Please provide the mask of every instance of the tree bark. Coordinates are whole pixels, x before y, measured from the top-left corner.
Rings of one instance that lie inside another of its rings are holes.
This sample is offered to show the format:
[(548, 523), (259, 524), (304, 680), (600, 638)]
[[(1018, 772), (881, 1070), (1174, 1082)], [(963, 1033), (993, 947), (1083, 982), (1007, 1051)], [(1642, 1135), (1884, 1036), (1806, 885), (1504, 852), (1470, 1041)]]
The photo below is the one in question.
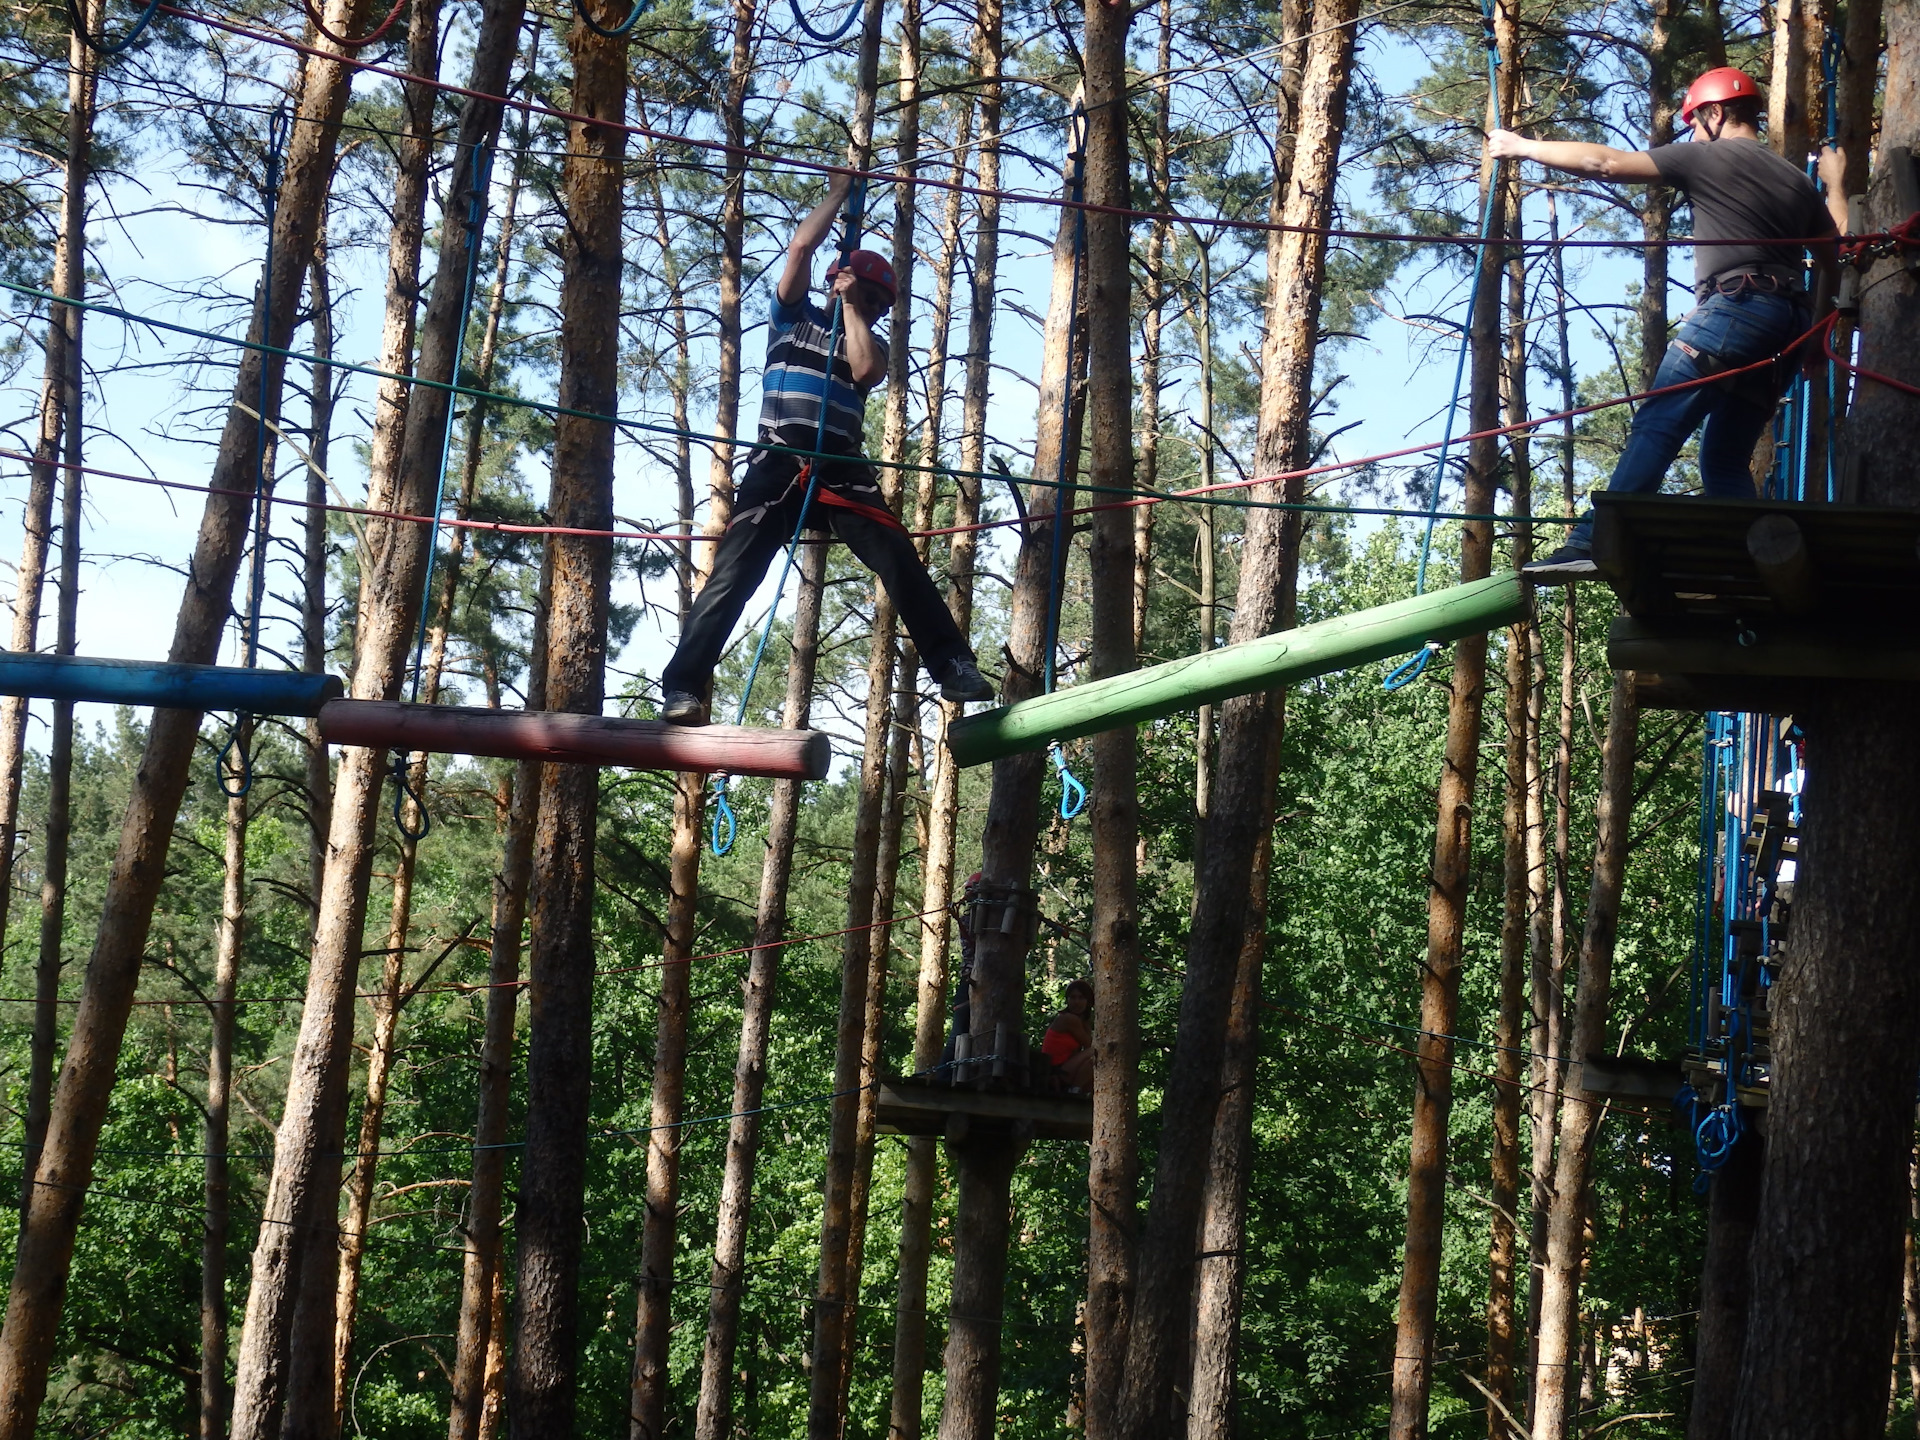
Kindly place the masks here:
[[(593, 898), (599, 776), (597, 766), (551, 766), (543, 778), (534, 854), (529, 960), (531, 1021), (525, 1154), (519, 1200), (515, 1331), (507, 1410), (514, 1433), (528, 1437), (570, 1434), (575, 1414), (578, 1294), (592, 1054)], [(591, 119), (570, 122), (562, 194), (568, 222), (562, 247), (559, 404), (572, 410), (610, 416), (617, 409), (625, 130), (593, 121), (623, 122), (627, 95), (626, 42), (598, 35), (577, 21), (570, 33), (574, 109)], [(556, 536), (553, 541), (553, 600), (548, 613), (546, 699), (549, 710), (598, 714), (604, 699), (612, 546), (600, 537)], [(605, 421), (556, 416), (549, 512), (555, 525), (603, 530), (612, 526), (615, 429)], [(648, 1231), (659, 1221), (655, 1150), (678, 1139), (657, 1131), (648, 1147)], [(662, 1030), (676, 984), (684, 997), (686, 966), (670, 964), (662, 974)], [(655, 1274), (658, 1243), (643, 1237), (642, 1273)], [(652, 1098), (655, 1112), (680, 1100), (672, 1085)], [(668, 1056), (656, 1052), (656, 1088)], [(677, 851), (684, 816), (675, 813)], [(673, 907), (693, 902), (675, 892)]]
[(1774, 152), (1798, 168), (1803, 168), (1810, 144), (1807, 109), (1804, 101), (1808, 73), (1806, 47), (1808, 0), (1776, 0), (1772, 7), (1771, 81), (1767, 93), (1768, 142)]
[(747, 172), (745, 104), (756, 65), (755, 31), (759, 16), (758, 0), (733, 0), (733, 36), (720, 122), (727, 145), (720, 219), (720, 248), (716, 324), (717, 360), (714, 379), (716, 408), (709, 480), (710, 502), (707, 521), (711, 534), (723, 531), (730, 516), (733, 496), (733, 467), (740, 401), (744, 248)]
[[(351, 746), (340, 755), (305, 1008), (292, 1062), (242, 1338), (233, 1427), (236, 1440), (264, 1440), (278, 1433), (284, 1406), (290, 1435), (318, 1433), (330, 1414), (331, 1348), (338, 1267), (315, 1259), (316, 1245), (333, 1257), (357, 979), (383, 779), (383, 755)], [(372, 521), (362, 571), (351, 695), (371, 700), (398, 697), (421, 604), (429, 531), (420, 525)], [(443, 384), (453, 378), (464, 343), (465, 273), (480, 227), (449, 223), (443, 230), (436, 276), (418, 334), (417, 379)], [(450, 393), (429, 382), (409, 397), (392, 506), (407, 514), (431, 510), (437, 493)], [(497, 95), (505, 87), (523, 12), (520, 0), (495, 0), (483, 13), (468, 85), (475, 91)], [(478, 145), (491, 145), (500, 123), (500, 105), (471, 97), (462, 107), (456, 135), (463, 163)], [(449, 178), (445, 210), (451, 216), (485, 215), (486, 195), (472, 196), (473, 165), (459, 163)]]
[[(44, 1396), (78, 1221), (111, 1091), (174, 824), (186, 785), (200, 720), (198, 712), (156, 710), (132, 789), (105, 894), (100, 922), (17, 1255), (4, 1330), (0, 1332), (0, 1440), (27, 1440)], [(269, 410), (276, 408), (285, 372), (281, 357), (250, 348), (242, 355), (169, 657), (174, 662), (212, 663), (226, 619), (245, 538), (259, 451), (257, 418), (250, 412), (265, 391)], [(284, 349), (291, 339), (350, 82), (345, 66), (317, 56), (304, 65), (276, 218), (274, 263), (256, 295), (250, 338)], [(329, 0), (325, 14), (330, 27), (362, 28), (364, 0)], [(322, 56), (338, 53), (322, 43)]]
[[(1230, 1016), (1233, 986), (1247, 932), (1251, 883), (1260, 837), (1271, 826), (1272, 788), (1268, 783), (1277, 712), (1271, 695), (1228, 700), (1220, 709), (1220, 767), (1215, 783), (1214, 821), (1188, 945), (1176, 1045), (1162, 1108), (1160, 1147), (1151, 1207), (1139, 1244), (1133, 1317), (1115, 1433), (1131, 1440), (1157, 1440), (1169, 1432), (1179, 1335), (1187, 1322), (1194, 1278), (1193, 1246), (1221, 1081), (1219, 1059)], [(1268, 234), (1268, 286), (1254, 473), (1273, 476), (1299, 468), (1308, 432), (1325, 250), (1321, 229), (1329, 223), (1351, 73), (1355, 0), (1322, 0), (1313, 10), (1293, 160), (1284, 193), (1275, 196), (1273, 217), (1290, 228)], [(1249, 513), (1230, 641), (1252, 639), (1290, 624), (1301, 532), (1298, 513), (1259, 508)], [(1304, 494), (1300, 478), (1255, 486), (1250, 499), (1298, 502)]]
[(1849, 196), (1864, 195), (1867, 189), (1875, 126), (1875, 102), (1879, 87), (1879, 56), (1882, 42), (1883, 0), (1850, 0), (1846, 7), (1842, 54), (1839, 61), (1836, 87), (1837, 139), (1846, 157), (1844, 188)]
[[(1881, 1359), (1891, 1352), (1898, 1307), (1900, 1256), (1913, 1118), (1908, 1082), (1920, 1058), (1920, 909), (1908, 877), (1920, 855), (1920, 764), (1909, 741), (1912, 692), (1901, 687), (1835, 684), (1805, 709), (1807, 780), (1803, 813), (1802, 872), (1774, 1012), (1767, 1156), (1752, 1261), (1754, 1294), (1767, 1300), (1752, 1310), (1732, 1431), (1737, 1440), (1878, 1435), (1884, 1423)], [(1920, 464), (1910, 443), (1911, 400), (1881, 384), (1865, 382), (1849, 422), (1849, 448), (1861, 458), (1863, 504), (1920, 504)], [(1879, 261), (1862, 282), (1862, 365), (1910, 384), (1919, 379), (1920, 294), (1890, 260)], [(1920, 138), (1920, 3), (1898, 0), (1886, 8), (1889, 51), (1882, 124), (1885, 145), (1912, 145)], [(1869, 201), (1869, 224), (1880, 227), (1900, 220), (1886, 161)]]
[(1751, 1244), (1758, 1215), (1765, 1145), (1757, 1131), (1743, 1132), (1721, 1169), (1712, 1177), (1696, 1339), (1693, 1392), (1687, 1431), (1688, 1440), (1726, 1440), (1730, 1436), (1752, 1295)]
[[(323, 673), (327, 666), (328, 491), (327, 484), (332, 415), (337, 396), (330, 367), (323, 362), (332, 356), (333, 334), (327, 219), (322, 214), (309, 277), (313, 352), (320, 359), (311, 367), (309, 424), (302, 553), (301, 668), (307, 673)], [(330, 824), (332, 780), (330, 758), (315, 716), (305, 725), (305, 801), (307, 814), (309, 943), (318, 919), (318, 898), (322, 889)]]
[[(1412, 1123), (1406, 1237), (1396, 1327), (1388, 1440), (1419, 1440), (1425, 1436), (1433, 1368), (1452, 1095), (1453, 1040), (1458, 1006), (1471, 852), (1471, 827), (1485, 696), (1487, 638), (1481, 634), (1455, 642), (1429, 897), (1427, 952), (1421, 978), (1421, 1030)], [(1501, 359), (1499, 289), (1504, 250), (1488, 246), (1478, 276), (1471, 326), (1470, 429), (1483, 434), (1498, 425)], [(1513, 114), (1519, 68), (1512, 46), (1516, 16), (1510, 3), (1495, 9), (1494, 28), (1504, 62), (1502, 92), (1488, 96), (1488, 127), (1509, 122)], [(1464, 510), (1484, 515), (1492, 509), (1500, 442), (1490, 436), (1468, 446)], [(1462, 524), (1459, 580), (1466, 583), (1487, 577), (1492, 567), (1492, 529), (1484, 520)], [(1506, 234), (1505, 193), (1489, 160), (1482, 160), (1481, 195), (1494, 191), (1487, 222), (1489, 238)]]
[[(1013, 1137), (971, 1135), (957, 1129), (948, 1139), (949, 1160), (957, 1176), (958, 1201), (947, 1343), (944, 1354), (946, 1393), (939, 1433), (941, 1440), (985, 1440), (995, 1432), (1011, 1173), (1026, 1145)], [(1025, 959), (1035, 898), (1029, 887), (1039, 831), (1039, 806), (1046, 756), (1032, 752), (995, 762), (983, 837), (979, 902), (995, 922), (977, 926), (969, 1011), (972, 1054), (982, 1058), (998, 1055), (997, 1040), (1023, 1034)], [(1071, 488), (1035, 483), (1028, 488), (1027, 519), (1016, 564), (1001, 697), (1010, 703), (1038, 693), (1045, 662), (1053, 526), (1061, 509), (1071, 507)], [(1068, 335), (1077, 300), (1072, 283), (1074, 217), (1063, 210), (1053, 249), (1053, 276), (1040, 373), (1034, 476), (1075, 476), (1078, 468), (1078, 430), (1084, 411), (1073, 402), (1076, 361), (1070, 366)], [(992, 1), (982, 8), (982, 50), (995, 57), (989, 73), (998, 74), (1000, 10)], [(954, 569), (954, 599), (972, 582), (971, 563)], [(991, 120), (983, 118), (983, 148), (997, 132), (997, 103)], [(982, 304), (976, 260), (975, 306)], [(1008, 907), (1016, 913), (1012, 925), (1004, 923)], [(971, 373), (968, 413), (973, 414)]]
[[(1144, 284), (1139, 396), (1141, 423), (1138, 445), (1138, 483), (1143, 490), (1158, 489), (1164, 318), (1167, 295), (1165, 257), (1171, 222), (1158, 218), (1150, 223), (1142, 268)], [(1160, 0), (1156, 72), (1152, 79), (1153, 141), (1146, 161), (1153, 209), (1164, 214), (1171, 211), (1171, 74), (1174, 25), (1172, 0)], [(1134, 542), (1132, 643), (1136, 657), (1144, 646), (1151, 588), (1153, 532), (1158, 506), (1149, 503), (1134, 511)], [(1297, 3), (1287, 6), (1290, 14), (1300, 9)]]
[[(1122, 1384), (1134, 1289), (1139, 1053), (1138, 761), (1134, 726), (1096, 734), (1092, 739), (1090, 959), (1098, 1013), (1094, 1036), (1093, 1133), (1089, 1164), (1088, 1293), (1086, 1315), (1088, 1396), (1117, 1396)], [(1131, 270), (1125, 217), (1096, 209), (1085, 214), (1088, 484), (1101, 494), (1126, 493), (1134, 488)], [(1088, 0), (1085, 9), (1086, 198), (1092, 205), (1124, 209), (1129, 202), (1126, 46), (1129, 8)], [(1105, 679), (1135, 669), (1134, 595), (1116, 584), (1093, 585), (1089, 679)], [(1134, 563), (1135, 519), (1130, 510), (1102, 507), (1094, 515), (1087, 565), (1093, 577), (1125, 575)], [(1205, 732), (1199, 742), (1201, 781), (1210, 760)]]
[[(896, 1323), (888, 1440), (921, 1440), (925, 1373), (927, 1272), (931, 1249), (931, 1215), (938, 1163), (937, 1143), (932, 1136), (907, 1139), (897, 1279)], [(915, 1074), (930, 1071), (940, 1061), (947, 1014), (948, 962), (959, 776), (943, 745), (936, 749), (924, 823), (919, 960), (913, 1064)], [(926, 363), (926, 413), (922, 430), (913, 529), (923, 531), (932, 526), (946, 395), (946, 373), (953, 281), (961, 236), (961, 194), (951, 189), (946, 202), (932, 304), (932, 330)], [(964, 180), (972, 117), (971, 101), (959, 110), (952, 173), (956, 183)], [(971, 615), (971, 595), (959, 597), (956, 585), (948, 597), (954, 613)], [(929, 540), (915, 541), (924, 560), (930, 552)]]
[[(21, 653), (36, 650), (55, 489), (63, 436), (77, 461), (82, 379), (80, 352), (84, 310), (61, 305), (50, 314), (46, 330), (39, 424), (23, 517), (23, 538), (9, 647)], [(86, 195), (89, 180), (98, 83), (92, 53), (76, 30), (69, 35), (67, 78), (68, 106), (60, 224), (56, 239), (51, 291), (57, 296), (76, 299), (85, 297)], [(5, 935), (12, 894), (11, 882), (16, 852), (18, 809), (29, 704), (27, 697), (0, 697), (0, 937)], [(36, 1055), (30, 1082), (28, 1130), (30, 1143), (23, 1166), (23, 1177), (32, 1175), (51, 1079), (50, 1053), (44, 1068)], [(84, 0), (78, 7), (88, 31), (98, 34), (102, 0)], [(44, 1002), (36, 1007), (36, 1034), (52, 1020), (41, 1018)], [(31, 1090), (43, 1086), (36, 1112)], [(28, 1207), (23, 1179), (22, 1217)]]
[[(1580, 1291), (1587, 1254), (1592, 1160), (1605, 1107), (1604, 1098), (1573, 1085), (1565, 1096), (1549, 1221), (1547, 1266), (1542, 1281), (1540, 1333), (1533, 1389), (1533, 1440), (1563, 1440), (1571, 1421), (1572, 1404), (1579, 1392), (1573, 1374), (1581, 1365)], [(1638, 708), (1632, 672), (1614, 674), (1603, 753), (1595, 859), (1579, 959), (1570, 1055), (1580, 1060), (1606, 1052), (1612, 963), (1628, 855), (1638, 726)]]

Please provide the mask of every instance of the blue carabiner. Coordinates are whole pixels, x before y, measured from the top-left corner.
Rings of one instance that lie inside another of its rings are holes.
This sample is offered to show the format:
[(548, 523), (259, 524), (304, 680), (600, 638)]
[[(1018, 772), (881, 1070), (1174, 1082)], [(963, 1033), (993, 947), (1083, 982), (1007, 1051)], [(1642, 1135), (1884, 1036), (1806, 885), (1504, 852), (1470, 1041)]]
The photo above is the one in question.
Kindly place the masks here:
[(1061, 795), (1059, 811), (1061, 820), (1069, 822), (1080, 815), (1086, 806), (1088, 795), (1085, 785), (1074, 776), (1068, 767), (1062, 747), (1057, 743), (1050, 747), (1061, 785)]
[(1383, 682), (1383, 689), (1390, 692), (1399, 690), (1411, 684), (1422, 675), (1430, 659), (1439, 652), (1442, 647), (1439, 641), (1428, 641), (1412, 656), (1391, 672)]
[[(723, 857), (730, 853), (737, 831), (735, 815), (729, 802), (726, 776), (717, 777), (715, 789), (715, 810), (711, 824), (710, 841), (714, 855)], [(725, 827), (723, 836), (722, 828), (723, 822)]]

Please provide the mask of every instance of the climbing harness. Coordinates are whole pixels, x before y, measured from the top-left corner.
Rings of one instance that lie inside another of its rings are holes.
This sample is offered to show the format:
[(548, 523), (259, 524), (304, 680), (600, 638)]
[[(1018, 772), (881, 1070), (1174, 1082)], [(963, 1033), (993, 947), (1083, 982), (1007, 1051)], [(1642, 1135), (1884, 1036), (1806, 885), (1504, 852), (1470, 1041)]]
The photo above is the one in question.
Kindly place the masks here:
[[(491, 147), (482, 142), (471, 149), (466, 215), (463, 224), (468, 237), (459, 315), (460, 327), (454, 349), (455, 380), (464, 357), (466, 334), (473, 301), (486, 216), (492, 160)], [(428, 542), (409, 698), (412, 703), (419, 702), (433, 597), (433, 583), (455, 418), (454, 407), (449, 396)], [(416, 845), (432, 830), (423, 785), (413, 782), (409, 753), (397, 749), (391, 758), (390, 770), (395, 786), (391, 815), (403, 838)], [(417, 826), (408, 824), (406, 809), (409, 799), (420, 821)]]
[(799, 0), (789, 0), (789, 7), (795, 22), (806, 34), (818, 43), (830, 45), (837, 43), (846, 36), (863, 10), (863, 0), (849, 0), (846, 11), (837, 24), (829, 33), (815, 28), (806, 15)]
[[(775, 593), (753, 654), (733, 724), (743, 725), (749, 711), (754, 684), (776, 620), (778, 607), (808, 521), (810, 509), (819, 486), (821, 464), (817, 462), (824, 457), (828, 410), (835, 383), (834, 368), (842, 332), (843, 300), (836, 295), (831, 314), (825, 373), (819, 406), (813, 455), (804, 460), (795, 481), (806, 480), (799, 516), (784, 555)], [(727, 774), (719, 773), (714, 780), (715, 810), (709, 837), (716, 856), (729, 854), (738, 829), (729, 798)], [(866, 196), (865, 180), (857, 180), (850, 195), (837, 266), (847, 268), (860, 241)]]
[[(265, 549), (270, 529), (270, 493), (272, 481), (268, 460), (270, 387), (266, 359), (262, 357), (256, 405), (256, 454), (248, 612), (243, 645), (242, 667), (253, 670), (257, 665), (265, 585)], [(283, 103), (270, 116), (263, 183), (263, 208), (266, 236), (260, 312), (262, 340), (271, 334), (278, 192), (288, 127), (287, 108)], [(237, 711), (229, 725), (227, 738), (216, 763), (216, 784), (229, 799), (245, 798), (253, 782), (250, 747), (242, 742), (249, 716)], [(237, 781), (228, 783), (229, 761), (237, 750)]]
[[(1085, 245), (1085, 208), (1076, 209), (1073, 230), (1068, 314), (1053, 524), (1051, 534), (1048, 605), (1045, 632), (1044, 693), (1051, 694), (1057, 685), (1056, 665), (1067, 553), (1071, 529), (1070, 508), (1064, 504), (1068, 496), (1068, 446), (1065, 442), (1071, 409), (1078, 337), (1080, 279)], [(1070, 822), (1082, 812), (1087, 801), (1087, 788), (1071, 773), (1062, 745), (1056, 742), (1049, 748), (1061, 786), (1059, 813), (1062, 822)], [(1083, 102), (1076, 97), (1070, 127), (1073, 146), (1069, 156), (1069, 190), (1074, 201), (1084, 201), (1084, 151), (1085, 111)]]
[(574, 0), (575, 13), (591, 32), (604, 38), (613, 39), (624, 39), (631, 33), (640, 17), (652, 11), (654, 0), (635, 0), (626, 18), (614, 27), (604, 27), (593, 19), (587, 8), (587, 0)]
[(147, 4), (125, 36), (116, 41), (108, 41), (103, 37), (96, 39), (87, 29), (79, 7), (81, 0), (68, 0), (68, 11), (73, 31), (87, 48), (103, 56), (117, 56), (124, 53), (136, 43), (158, 14), (162, 0), (148, 0)]
[[(1434, 466), (1432, 490), (1416, 574), (1416, 595), (1424, 593), (1424, 584), (1437, 521), (1456, 415), (1460, 406), (1482, 275), (1490, 245), (1493, 218), (1501, 177), (1502, 164), (1497, 158), (1491, 165), (1478, 232), (1482, 243), (1477, 247), (1458, 350), (1451, 396), (1446, 411), (1442, 440)], [(1414, 683), (1441, 648), (1439, 643), (1430, 641), (1386, 677), (1382, 689), (1392, 692)], [(1481, 0), (1490, 105), (1497, 108), (1499, 53), (1495, 35), (1491, 0)]]

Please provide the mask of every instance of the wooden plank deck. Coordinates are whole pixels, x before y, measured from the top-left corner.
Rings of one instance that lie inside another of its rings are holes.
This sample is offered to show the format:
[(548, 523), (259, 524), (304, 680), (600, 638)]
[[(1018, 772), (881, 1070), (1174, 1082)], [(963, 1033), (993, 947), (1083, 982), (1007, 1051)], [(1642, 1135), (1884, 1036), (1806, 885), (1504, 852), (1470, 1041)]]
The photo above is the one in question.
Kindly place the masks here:
[(1597, 495), (1594, 561), (1626, 609), (1609, 636), (1610, 665), (1641, 674), (1642, 702), (1651, 708), (1752, 710), (1788, 713), (1824, 681), (1857, 680), (1920, 683), (1920, 509), (1681, 497)]
[(978, 1091), (962, 1086), (946, 1086), (910, 1079), (881, 1082), (876, 1099), (876, 1128), (882, 1133), (909, 1135), (945, 1135), (957, 1116), (973, 1130), (1006, 1133), (1029, 1127), (1033, 1138), (1088, 1142), (1092, 1135), (1093, 1106), (1091, 1096), (1046, 1096)]

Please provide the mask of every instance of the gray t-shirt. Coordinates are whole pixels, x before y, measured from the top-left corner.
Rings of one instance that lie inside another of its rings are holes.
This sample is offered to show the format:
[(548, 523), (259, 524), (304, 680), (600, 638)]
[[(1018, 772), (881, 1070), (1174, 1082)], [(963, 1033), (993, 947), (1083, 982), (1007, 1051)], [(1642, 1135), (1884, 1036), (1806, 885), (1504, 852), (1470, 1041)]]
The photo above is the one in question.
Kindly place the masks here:
[[(1708, 143), (1688, 142), (1657, 147), (1649, 152), (1666, 184), (1686, 194), (1693, 212), (1693, 235), (1696, 242), (1721, 240), (1795, 242), (1835, 235), (1835, 227), (1812, 179), (1754, 139), (1726, 138)], [(1695, 254), (1697, 290), (1719, 275), (1739, 271), (1768, 273), (1798, 280), (1803, 272), (1801, 243), (1697, 244)]]

